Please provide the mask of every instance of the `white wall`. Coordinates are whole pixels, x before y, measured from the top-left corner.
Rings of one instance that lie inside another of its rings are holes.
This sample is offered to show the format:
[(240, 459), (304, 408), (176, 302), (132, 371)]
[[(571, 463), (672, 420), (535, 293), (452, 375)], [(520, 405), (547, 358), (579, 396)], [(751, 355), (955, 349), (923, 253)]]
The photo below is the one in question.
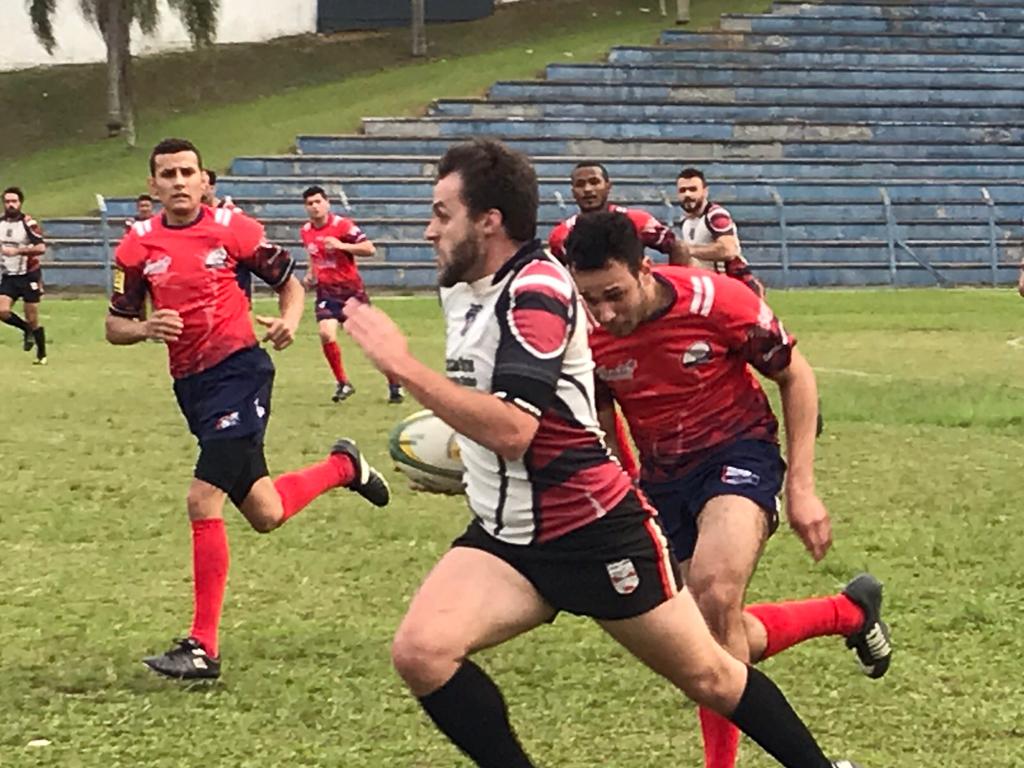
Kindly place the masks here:
[[(54, 28), (58, 46), (51, 58), (37, 41), (32, 31), (25, 0), (0, 0), (0, 71), (19, 69), (43, 65), (105, 61), (105, 49), (99, 32), (80, 15), (78, 0), (58, 0)], [(217, 39), (220, 43), (251, 42), (316, 31), (317, 0), (221, 0)], [(165, 0), (160, 0), (161, 12), (160, 25), (152, 37), (143, 37), (137, 28), (133, 35), (133, 51), (142, 54), (183, 48), (189, 45), (188, 37), (176, 14), (168, 9)]]

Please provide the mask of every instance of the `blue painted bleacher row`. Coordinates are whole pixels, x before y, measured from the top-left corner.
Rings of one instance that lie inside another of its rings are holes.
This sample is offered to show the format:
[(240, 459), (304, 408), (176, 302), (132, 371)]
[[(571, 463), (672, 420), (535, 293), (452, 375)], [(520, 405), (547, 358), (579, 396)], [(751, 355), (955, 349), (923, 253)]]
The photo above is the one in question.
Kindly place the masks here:
[[(968, 283), (1013, 281), (1021, 254), (1021, 214), (1024, 209), (1024, 90), (1024, 0), (927, 0), (843, 0), (815, 3), (781, 0), (768, 15), (724, 15), (718, 32), (665, 31), (658, 46), (615, 46), (603, 64), (549, 64), (543, 80), (496, 82), (485, 99), (446, 99), (433, 102), (425, 118), (367, 117), (358, 136), (298, 136), (295, 155), (236, 158), (219, 189), (266, 223), (269, 237), (299, 251), (296, 232), (305, 219), (299, 192), (312, 181), (320, 182), (378, 243), (378, 254), (363, 270), (370, 285), (429, 286), (435, 283), (432, 248), (422, 240), (437, 159), (452, 141), (476, 135), (498, 136), (533, 156), (541, 181), (541, 233), (575, 210), (567, 181), (574, 163), (584, 157), (604, 160), (613, 179), (615, 201), (646, 208), (664, 221), (679, 220), (673, 184), (679, 168), (695, 164), (708, 174), (714, 199), (728, 205), (739, 224), (745, 253), (769, 285), (932, 284), (936, 279), (920, 262), (928, 262), (950, 281)], [(47, 270), (50, 282), (96, 283), (105, 256), (96, 219), (66, 219), (46, 222), (58, 263)], [(133, 200), (108, 200), (114, 221), (132, 214)], [(109, 237), (120, 237), (120, 224), (110, 223)]]

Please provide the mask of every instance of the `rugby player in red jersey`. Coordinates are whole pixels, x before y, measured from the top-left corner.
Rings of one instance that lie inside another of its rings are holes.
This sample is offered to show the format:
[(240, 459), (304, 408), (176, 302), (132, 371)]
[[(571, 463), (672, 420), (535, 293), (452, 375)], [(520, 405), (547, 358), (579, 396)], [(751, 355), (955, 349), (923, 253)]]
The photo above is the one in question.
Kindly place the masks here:
[[(326, 460), (271, 481), (264, 454), (264, 435), (270, 414), (274, 367), (269, 356), (258, 344), (249, 315), (247, 300), (236, 279), (236, 265), (245, 265), (277, 291), (281, 317), (257, 316), (257, 321), (267, 329), (264, 339), (280, 351), (291, 344), (302, 313), (304, 290), (292, 274), (295, 263), (287, 252), (265, 241), (263, 227), (252, 218), (201, 204), (204, 181), (199, 151), (185, 139), (164, 139), (150, 155), (150, 189), (163, 205), (163, 215), (135, 224), (117, 249), (113, 292), (106, 322), (106, 340), (119, 346), (152, 339), (166, 343), (177, 402), (199, 445), (199, 454), (186, 500), (193, 544), (194, 612), (190, 633), (164, 654), (143, 659), (154, 672), (177, 679), (218, 678), (220, 671), (218, 633), (229, 559), (223, 516), (224, 499), (229, 498), (258, 532), (272, 532), (325, 491), (345, 485), (379, 507), (389, 503), (389, 490), (383, 477), (368, 464), (352, 440), (336, 441)], [(138, 320), (147, 293), (154, 310), (145, 321)]]
[(573, 196), (579, 208), (579, 213), (558, 224), (549, 234), (548, 243), (549, 251), (564, 264), (565, 258), (565, 243), (579, 215), (602, 210), (612, 210), (626, 214), (633, 223), (644, 245), (667, 255), (670, 263), (683, 265), (688, 263), (689, 258), (670, 227), (663, 224), (651, 214), (643, 210), (610, 204), (609, 199), (613, 186), (606, 168), (599, 162), (587, 160), (578, 163), (571, 174), (571, 187)]
[[(302, 192), (309, 221), (302, 226), (300, 235), (309, 257), (309, 268), (303, 281), (306, 288), (316, 287), (315, 313), (323, 353), (335, 378), (334, 402), (341, 402), (353, 395), (356, 391), (346, 376), (337, 339), (338, 324), (345, 319), (343, 308), (346, 301), (353, 297), (364, 303), (370, 303), (355, 259), (372, 257), (376, 252), (375, 246), (353, 220), (331, 212), (330, 199), (322, 187), (314, 185)], [(401, 404), (404, 398), (399, 384), (388, 378), (389, 404)]]
[[(597, 399), (601, 424), (610, 435), (615, 403), (621, 408), (640, 453), (641, 485), (659, 512), (687, 584), (717, 640), (743, 662), (757, 662), (811, 637), (840, 634), (856, 652), (865, 673), (875, 678), (885, 675), (891, 660), (890, 632), (881, 618), (882, 585), (867, 573), (854, 578), (839, 596), (743, 608), (745, 591), (765, 544), (778, 524), (777, 495), (785, 489), (787, 520), (816, 561), (824, 557), (831, 544), (831, 526), (827, 510), (814, 489), (816, 390), (814, 373), (770, 308), (739, 281), (697, 268), (652, 265), (631, 221), (621, 213), (602, 212), (580, 217), (567, 244), (568, 263), (580, 292), (598, 325), (589, 338), (596, 365)], [(701, 709), (707, 768), (733, 768), (739, 732), (726, 719)], [(777, 443), (778, 423), (752, 368), (779, 385), (787, 440), (788, 474)]]
[[(585, 321), (570, 274), (536, 240), (537, 178), (526, 157), (493, 140), (478, 140), (452, 146), (440, 160), (427, 236), (436, 250), (442, 307), (446, 320), (446, 374), (435, 371), (412, 356), (406, 337), (384, 313), (353, 298), (347, 302), (345, 328), (380, 371), (396, 376), (421, 403), (455, 429), (465, 468), (466, 496), (474, 519), (421, 584), (395, 636), (391, 654), (396, 669), (435, 725), (480, 768), (530, 768), (535, 765), (515, 735), (500, 688), (470, 656), (543, 626), (561, 610), (591, 618), (630, 653), (696, 701), (728, 717), (786, 768), (852, 768), (846, 760), (831, 764), (779, 690), (766, 676), (734, 659), (714, 641), (691, 596), (679, 588), (675, 566), (654, 512), (608, 453), (595, 419), (593, 368)], [(620, 765), (619, 757), (611, 753), (602, 764)], [(528, 656), (528, 647), (518, 643), (516, 652)]]

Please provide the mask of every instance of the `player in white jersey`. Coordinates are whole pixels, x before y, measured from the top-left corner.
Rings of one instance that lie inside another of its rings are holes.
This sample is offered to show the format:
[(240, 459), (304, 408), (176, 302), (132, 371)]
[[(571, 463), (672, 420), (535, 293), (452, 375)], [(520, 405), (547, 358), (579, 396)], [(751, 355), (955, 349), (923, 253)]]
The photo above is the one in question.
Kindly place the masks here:
[(729, 211), (722, 206), (709, 200), (709, 192), (704, 175), (699, 169), (685, 168), (679, 174), (676, 182), (677, 196), (684, 213), (680, 225), (683, 248), (692, 265), (722, 273), (741, 281), (762, 298), (765, 292), (763, 284), (754, 276), (748, 263), (743, 256), (737, 229)]
[[(24, 195), (19, 187), (9, 187), (3, 191), (3, 216), (0, 220), (0, 321), (21, 331), (23, 335), (23, 350), (29, 351), (36, 346), (36, 364), (45, 365), (47, 361), (45, 331), (39, 324), (39, 305), (43, 292), (40, 258), (46, 249), (41, 228), (37, 222), (22, 211)], [(25, 312), (24, 320), (12, 310), (13, 304), (19, 299), (23, 301)]]
[[(440, 161), (431, 221), (425, 234), (435, 247), (446, 322), (447, 377), (412, 357), (405, 336), (381, 310), (349, 299), (344, 327), (381, 372), (393, 377), (458, 432), (466, 471), (468, 504), (475, 519), (424, 580), (396, 634), (391, 654), (397, 670), (437, 727), (481, 768), (530, 768), (534, 766), (515, 736), (502, 695), (492, 680), (469, 657), (549, 622), (561, 610), (590, 617), (624, 647), (695, 700), (728, 717), (786, 767), (827, 768), (831, 765), (779, 690), (764, 675), (734, 659), (713, 640), (690, 594), (676, 584), (673, 561), (655, 514), (607, 451), (596, 421), (593, 373), (585, 319), (570, 275), (536, 240), (537, 178), (527, 158), (490, 139), (454, 145)], [(607, 764), (619, 764), (624, 758), (610, 755)]]

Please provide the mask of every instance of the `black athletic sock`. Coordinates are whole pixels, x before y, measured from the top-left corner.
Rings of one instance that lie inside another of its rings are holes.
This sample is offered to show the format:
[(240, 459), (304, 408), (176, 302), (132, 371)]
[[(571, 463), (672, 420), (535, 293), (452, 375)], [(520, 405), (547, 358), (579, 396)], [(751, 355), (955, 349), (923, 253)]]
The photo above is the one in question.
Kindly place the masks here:
[(735, 710), (729, 719), (754, 741), (786, 768), (831, 768), (831, 764), (809, 731), (776, 685), (767, 676), (750, 666), (746, 687)]
[(38, 328), (34, 329), (33, 334), (35, 340), (37, 359), (42, 359), (46, 357), (46, 344), (45, 331), (44, 327), (40, 326)]
[(29, 326), (21, 317), (13, 312), (11, 312), (8, 318), (2, 322), (6, 324), (21, 330), (23, 333), (29, 331)]
[(506, 704), (498, 688), (484, 671), (467, 659), (452, 677), (438, 690), (419, 699), (421, 705), (439, 729), (481, 768), (534, 768), (518, 741), (509, 722)]

